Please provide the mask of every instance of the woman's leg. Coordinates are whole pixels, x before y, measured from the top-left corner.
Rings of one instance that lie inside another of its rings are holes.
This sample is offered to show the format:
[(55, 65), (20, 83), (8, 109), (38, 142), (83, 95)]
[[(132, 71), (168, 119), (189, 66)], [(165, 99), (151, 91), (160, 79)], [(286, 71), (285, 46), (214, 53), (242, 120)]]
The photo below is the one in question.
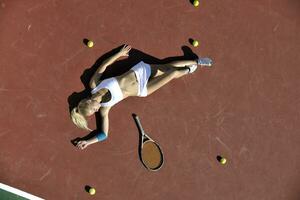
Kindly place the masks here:
[(179, 78), (188, 73), (188, 69), (173, 69), (166, 72), (159, 76), (155, 77), (154, 77), (148, 81), (147, 85), (147, 89), (148, 95), (152, 94), (152, 93), (160, 88), (165, 85), (172, 80), (176, 78)]
[(171, 65), (175, 67), (183, 67), (191, 65), (195, 65), (196, 64), (197, 66), (197, 62), (194, 60), (181, 60), (177, 61), (173, 61), (169, 63)]
[(151, 68), (151, 74), (150, 79), (160, 76), (165, 73), (180, 68), (190, 65), (196, 64), (198, 63), (194, 60), (180, 60), (178, 61), (173, 61), (169, 63), (165, 64), (150, 64)]

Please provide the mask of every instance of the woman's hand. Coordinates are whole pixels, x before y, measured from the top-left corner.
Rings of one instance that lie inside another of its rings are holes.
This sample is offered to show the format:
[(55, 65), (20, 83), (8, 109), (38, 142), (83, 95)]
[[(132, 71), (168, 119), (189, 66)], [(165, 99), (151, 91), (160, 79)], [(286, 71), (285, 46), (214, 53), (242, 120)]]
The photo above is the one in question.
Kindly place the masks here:
[(86, 140), (82, 140), (78, 142), (76, 146), (80, 149), (85, 149), (89, 144)]
[(128, 54), (131, 49), (131, 46), (129, 45), (124, 45), (122, 49), (119, 51), (119, 55), (122, 56), (130, 56)]

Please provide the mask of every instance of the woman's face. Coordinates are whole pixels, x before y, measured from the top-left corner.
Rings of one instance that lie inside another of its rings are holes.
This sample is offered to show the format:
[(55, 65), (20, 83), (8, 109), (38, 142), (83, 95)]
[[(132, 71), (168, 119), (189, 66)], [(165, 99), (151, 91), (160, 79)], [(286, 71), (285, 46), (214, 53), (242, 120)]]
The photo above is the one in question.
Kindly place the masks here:
[(100, 103), (95, 100), (89, 99), (86, 101), (87, 106), (86, 107), (87, 111), (86, 116), (90, 116), (94, 114), (94, 113), (98, 111), (101, 106)]

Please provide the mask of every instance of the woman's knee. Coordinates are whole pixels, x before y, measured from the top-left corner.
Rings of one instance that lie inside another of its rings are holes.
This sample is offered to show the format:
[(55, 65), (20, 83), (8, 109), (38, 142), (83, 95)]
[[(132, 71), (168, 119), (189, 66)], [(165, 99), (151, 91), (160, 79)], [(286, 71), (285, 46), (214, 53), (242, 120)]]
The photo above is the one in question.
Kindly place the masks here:
[(178, 69), (180, 70), (176, 70), (174, 73), (174, 78), (179, 78), (187, 74), (187, 69)]
[(172, 65), (168, 64), (160, 64), (162, 65), (158, 65), (158, 70), (164, 73), (174, 71), (174, 67)]
[(171, 70), (167, 72), (166, 73), (170, 74), (173, 78), (177, 78), (177, 77), (181, 76), (182, 72), (181, 74), (181, 71), (174, 69), (176, 70)]
[(170, 73), (176, 70), (177, 69), (172, 66), (167, 64), (159, 64), (157, 65), (151, 65), (151, 74), (150, 78), (152, 78), (157, 77), (166, 73)]

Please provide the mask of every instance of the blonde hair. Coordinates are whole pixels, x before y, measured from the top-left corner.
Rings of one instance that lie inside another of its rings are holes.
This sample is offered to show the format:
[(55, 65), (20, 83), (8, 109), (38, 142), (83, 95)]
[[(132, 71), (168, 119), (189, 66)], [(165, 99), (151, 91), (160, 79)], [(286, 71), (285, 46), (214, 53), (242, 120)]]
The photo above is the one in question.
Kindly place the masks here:
[[(86, 99), (81, 100), (78, 105), (77, 107), (73, 108), (70, 114), (70, 116), (73, 122), (77, 127), (88, 131), (92, 131), (88, 126), (87, 120), (85, 119), (84, 115), (88, 114), (89, 111), (88, 106), (89, 104), (87, 103), (88, 99), (89, 98), (84, 98)], [(102, 97), (108, 90), (104, 88), (102, 88), (95, 94), (91, 96), (98, 97)]]
[(73, 108), (70, 114), (71, 119), (75, 125), (79, 128), (89, 131), (93, 131), (89, 128), (88, 129), (88, 125), (87, 121), (83, 115), (83, 114), (87, 113), (87, 107), (86, 98), (79, 103), (78, 108), (77, 107)]

